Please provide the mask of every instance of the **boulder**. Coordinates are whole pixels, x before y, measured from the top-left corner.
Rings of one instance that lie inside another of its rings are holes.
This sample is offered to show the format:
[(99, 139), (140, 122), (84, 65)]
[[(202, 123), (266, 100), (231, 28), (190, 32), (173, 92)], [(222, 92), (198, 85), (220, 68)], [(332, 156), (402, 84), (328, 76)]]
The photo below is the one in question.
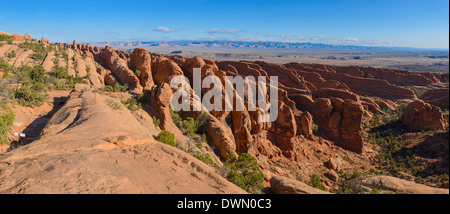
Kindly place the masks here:
[(270, 179), (270, 186), (274, 193), (277, 194), (329, 194), (331, 193), (327, 192), (317, 189), (306, 184), (302, 182), (288, 178), (280, 176), (275, 176)]
[(325, 161), (325, 166), (330, 169), (335, 170), (335, 171), (338, 170), (338, 165), (335, 159), (334, 158), (330, 158), (326, 163)]
[(329, 171), (325, 173), (325, 176), (330, 179), (330, 180), (338, 182), (337, 181), (339, 180), (339, 176), (334, 170), (330, 169)]
[(393, 192), (399, 192), (403, 194), (449, 194), (449, 189), (434, 188), (422, 184), (418, 184), (410, 181), (404, 180), (398, 178), (387, 176), (376, 176), (363, 181), (361, 183), (362, 186), (371, 189), (376, 189), (384, 191)]
[(410, 103), (406, 108), (402, 117), (403, 123), (405, 125), (412, 131), (433, 130), (444, 130), (448, 128), (448, 122), (443, 118), (443, 114), (440, 108), (434, 105), (429, 104), (424, 102), (418, 99), (417, 101)]

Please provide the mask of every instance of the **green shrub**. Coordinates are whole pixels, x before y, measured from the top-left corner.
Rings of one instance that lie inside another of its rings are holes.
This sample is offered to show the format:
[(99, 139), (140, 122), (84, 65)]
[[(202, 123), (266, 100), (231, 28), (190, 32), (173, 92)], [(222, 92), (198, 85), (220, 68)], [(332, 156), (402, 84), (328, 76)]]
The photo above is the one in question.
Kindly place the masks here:
[(311, 127), (312, 129), (313, 134), (317, 134), (319, 130), (317, 125), (313, 122)]
[(7, 41), (8, 44), (12, 44), (13, 38), (12, 40), (12, 36), (3, 34), (0, 34), (0, 41)]
[[(146, 100), (143, 92), (136, 97), (134, 98), (130, 98), (125, 101), (123, 100), (121, 101), (123, 105), (124, 105), (131, 111), (135, 111), (139, 109), (142, 109), (142, 105), (145, 101)], [(155, 119), (156, 119), (154, 116), (154, 123), (156, 122)], [(158, 120), (158, 127), (159, 125), (159, 118)]]
[(103, 88), (104, 91), (111, 92), (124, 92), (128, 90), (129, 89), (127, 85), (123, 85), (123, 86), (117, 83), (113, 86), (108, 85)]
[(16, 91), (15, 95), (15, 98), (19, 100), (19, 104), (30, 107), (37, 106), (41, 106), (46, 99), (48, 98), (48, 94), (42, 94), (41, 92), (32, 90), (31, 88), (26, 85), (24, 85)]
[(33, 53), (31, 56), (32, 59), (37, 60), (43, 61), (46, 57), (46, 55), (40, 52), (36, 52), (38, 53)]
[(208, 122), (209, 116), (206, 114), (202, 112), (198, 115), (198, 116), (196, 120), (195, 120), (191, 117), (187, 117), (185, 121), (184, 119), (182, 122), (184, 129), (185, 127), (186, 133), (190, 136), (191, 136), (196, 133), (197, 133), (198, 129), (200, 128)]
[(191, 136), (195, 133), (197, 132), (198, 128), (198, 127), (195, 121), (192, 117), (188, 117), (188, 118), (185, 119), (187, 120), (183, 120), (182, 123), (184, 127), (185, 128), (188, 135)]
[(59, 79), (65, 79), (69, 77), (68, 70), (67, 68), (62, 67), (58, 65), (54, 65), (51, 69), (51, 73), (50, 74), (55, 77)]
[(196, 151), (193, 155), (194, 157), (211, 166), (217, 169), (219, 168), (219, 167), (210, 156), (209, 154), (204, 154), (198, 151)]
[(8, 55), (5, 55), (9, 58), (13, 58), (17, 56), (16, 52), (15, 51), (14, 49), (13, 51), (12, 51), (6, 54)]
[(15, 117), (15, 115), (11, 108), (6, 104), (5, 104), (0, 107), (0, 145), (5, 144), (9, 144), (8, 133), (10, 128), (13, 124)]
[(228, 159), (225, 161), (224, 166), (227, 170), (225, 177), (231, 182), (245, 190), (251, 193), (255, 193), (259, 191), (263, 186), (264, 175), (261, 172), (258, 167), (258, 164), (255, 158), (249, 154), (245, 153), (240, 154), (238, 159), (234, 154), (230, 152)]
[(143, 109), (142, 108), (141, 104), (136, 101), (136, 99), (132, 98), (128, 98), (130, 99), (125, 100), (127, 101), (121, 100), (121, 103), (127, 107), (130, 111), (135, 111), (139, 109)]
[(375, 188), (371, 190), (370, 194), (380, 194), (380, 191), (376, 188)]
[[(63, 88), (67, 87), (67, 88), (71, 89), (73, 88), (75, 84), (88, 84), (88, 82), (83, 78), (78, 76), (74, 77), (74, 76), (68, 74), (68, 69), (64, 67), (62, 67), (58, 65), (54, 65), (51, 70), (51, 71), (50, 75), (55, 78), (58, 79), (64, 79), (65, 85)], [(55, 87), (57, 88), (61, 88), (59, 87), (57, 87), (55, 83)]]
[(425, 180), (419, 176), (415, 178), (414, 181), (419, 184), (425, 184)]
[(207, 142), (207, 139), (205, 134), (204, 132), (201, 136), (201, 138), (203, 142)]
[(107, 99), (106, 102), (107, 105), (114, 110), (119, 110), (121, 109), (121, 105), (117, 103), (117, 102), (112, 99)]
[(43, 83), (45, 79), (45, 71), (42, 65), (37, 65), (33, 67), (29, 72), (30, 79), (34, 82), (36, 82)]
[(352, 177), (353, 178), (357, 178), (361, 177), (361, 173), (357, 171), (354, 171)]
[(50, 45), (46, 46), (42, 43), (25, 42), (23, 43), (18, 44), (18, 47), (22, 48), (26, 50), (31, 50), (35, 53), (39, 55), (39, 57), (46, 56), (51, 50), (52, 52), (52, 48)]
[(59, 58), (55, 57), (56, 58), (52, 58), (54, 59), (52, 60), (55, 65), (58, 65), (60, 61)]
[(14, 99), (17, 99), (21, 105), (32, 107), (33, 106), (38, 106), (42, 105), (44, 101), (48, 98), (48, 95), (41, 93), (47, 91), (45, 72), (42, 66), (39, 65), (32, 67), (24, 65), (14, 71), (14, 80), (17, 88), (13, 92), (13, 96), (10, 96)]
[(310, 176), (310, 185), (313, 187), (323, 190), (325, 190), (325, 188), (322, 182), (321, 181), (320, 176), (316, 174), (314, 174)]
[(202, 149), (203, 147), (204, 146), (200, 143), (197, 143), (196, 146), (198, 149)]
[(114, 91), (117, 92), (124, 92), (128, 90), (130, 88), (126, 85), (121, 85), (116, 83), (114, 86)]
[(67, 63), (68, 59), (68, 55), (65, 51), (62, 55), (63, 58)]
[(171, 133), (171, 132), (164, 130), (163, 130), (158, 134), (157, 139), (158, 141), (163, 143), (174, 147), (176, 145), (175, 140), (174, 134)]
[(339, 187), (337, 192), (335, 193), (340, 194), (357, 194), (359, 190), (358, 183), (353, 180), (345, 181), (345, 180), (343, 181), (339, 181)]
[(159, 119), (154, 116), (152, 116), (154, 126), (157, 127), (159, 127), (160, 123), (160, 119)]
[(12, 71), (14, 69), (13, 66), (12, 66), (7, 63), (1, 58), (0, 59), (0, 70), (2, 70), (3, 74), (2, 78), (6, 78), (10, 76), (10, 71)]
[(179, 128), (183, 127), (182, 126), (182, 119), (177, 113), (172, 110), (172, 108), (170, 108), (170, 114), (173, 121), (175, 125)]

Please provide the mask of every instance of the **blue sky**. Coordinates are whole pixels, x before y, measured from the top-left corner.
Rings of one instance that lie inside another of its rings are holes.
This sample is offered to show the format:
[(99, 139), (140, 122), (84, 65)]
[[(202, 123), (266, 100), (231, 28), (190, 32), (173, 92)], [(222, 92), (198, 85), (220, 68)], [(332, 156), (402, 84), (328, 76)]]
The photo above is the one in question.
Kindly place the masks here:
[(75, 39), (80, 42), (126, 41), (195, 40), (275, 41), (296, 42), (312, 42), (334, 44), (443, 48), (449, 48), (449, 0), (379, 0), (375, 1), (361, 0), (284, 0), (279, 1), (257, 0), (238, 1), (234, 0), (223, 0), (209, 1), (205, 0), (137, 1), (96, 0), (64, 1), (29, 1), (25, 0), (19, 1), (3, 0), (0, 4), (0, 31), (23, 34), (27, 32), (33, 37), (46, 37), (52, 42), (71, 42)]

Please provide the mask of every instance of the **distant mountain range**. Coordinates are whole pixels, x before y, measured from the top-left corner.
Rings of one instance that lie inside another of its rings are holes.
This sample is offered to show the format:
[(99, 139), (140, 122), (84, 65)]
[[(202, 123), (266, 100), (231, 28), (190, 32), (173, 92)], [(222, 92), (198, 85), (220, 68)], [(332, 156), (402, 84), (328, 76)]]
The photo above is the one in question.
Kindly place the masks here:
[(448, 49), (430, 49), (422, 48), (400, 47), (372, 46), (341, 45), (339, 45), (316, 43), (300, 43), (278, 42), (271, 42), (257, 41), (253, 42), (247, 41), (204, 41), (182, 40), (176, 41), (159, 41), (147, 42), (143, 41), (129, 42), (96, 42), (90, 44), (97, 46), (111, 46), (117, 48), (131, 49), (136, 47), (171, 48), (178, 48), (221, 49), (281, 49), (319, 51), (419, 51), (417, 50), (426, 51), (444, 51), (448, 52)]

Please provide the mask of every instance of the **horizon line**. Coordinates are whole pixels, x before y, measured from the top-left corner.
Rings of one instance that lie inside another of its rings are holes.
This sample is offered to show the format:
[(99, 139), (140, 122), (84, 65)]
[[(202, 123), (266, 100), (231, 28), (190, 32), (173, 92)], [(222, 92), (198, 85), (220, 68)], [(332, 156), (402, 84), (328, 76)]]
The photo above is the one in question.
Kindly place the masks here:
[[(227, 40), (225, 39), (221, 40), (193, 39), (179, 39), (175, 40), (150, 40), (144, 41), (146, 40), (134, 41), (110, 41), (88, 42), (83, 42), (93, 44), (104, 43), (150, 43), (173, 42), (228, 42), (251, 43), (271, 43), (294, 44), (309, 44), (324, 45), (341, 47), (345, 46), (346, 47), (358, 47), (388, 49), (413, 49), (432, 50), (449, 51), (450, 48), (423, 47), (405, 46), (391, 46), (379, 45), (381, 46), (375, 45), (365, 45), (343, 44), (322, 43), (304, 42), (298, 42), (276, 41), (261, 41), (253, 40), (255, 41), (232, 40)], [(278, 48), (274, 47), (273, 49), (296, 49), (294, 48)]]

